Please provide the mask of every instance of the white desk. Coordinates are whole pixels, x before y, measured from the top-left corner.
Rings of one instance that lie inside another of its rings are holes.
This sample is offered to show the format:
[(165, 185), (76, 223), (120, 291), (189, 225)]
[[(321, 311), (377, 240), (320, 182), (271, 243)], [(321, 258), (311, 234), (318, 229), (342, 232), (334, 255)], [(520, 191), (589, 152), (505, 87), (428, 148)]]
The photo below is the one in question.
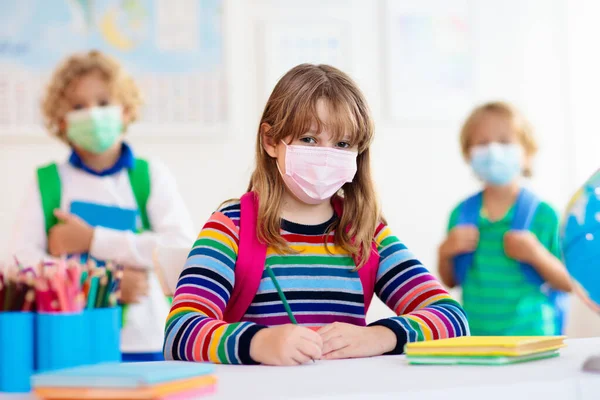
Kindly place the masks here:
[(219, 388), (214, 400), (267, 399), (332, 399), (363, 400), (367, 399), (422, 400), (456, 399), (465, 400), (530, 400), (536, 398), (547, 400), (600, 400), (600, 376), (582, 372), (581, 367), (585, 359), (593, 352), (600, 354), (600, 338), (568, 340), (568, 347), (561, 350), (561, 356), (557, 358), (518, 365), (493, 367), (439, 366), (408, 366), (404, 356), (390, 356), (367, 359), (320, 362), (308, 366), (283, 368), (276, 367), (218, 366)]
[[(300, 367), (231, 366), (223, 365), (216, 366), (219, 382), (217, 394), (208, 398), (212, 400), (292, 399), (299, 400), (311, 399), (326, 400), (333, 399), (366, 400), (370, 399), (419, 400), (481, 400), (529, 400), (537, 398), (545, 400), (600, 400), (600, 376), (581, 372), (581, 367), (585, 359), (592, 353), (600, 354), (600, 338), (569, 340), (567, 348), (561, 350), (561, 356), (553, 359), (511, 366), (489, 367), (472, 367), (458, 366), (444, 367), (407, 365), (403, 356), (390, 356), (367, 359), (322, 362)], [(31, 400), (29, 395), (0, 395), (0, 400)]]

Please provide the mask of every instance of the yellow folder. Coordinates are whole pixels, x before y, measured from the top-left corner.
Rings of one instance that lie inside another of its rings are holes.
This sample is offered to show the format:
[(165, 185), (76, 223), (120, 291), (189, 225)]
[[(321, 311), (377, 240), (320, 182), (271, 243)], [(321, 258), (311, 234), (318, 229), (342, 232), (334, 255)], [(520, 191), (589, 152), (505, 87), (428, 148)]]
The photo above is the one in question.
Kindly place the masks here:
[(415, 355), (424, 356), (448, 355), (459, 356), (522, 356), (555, 350), (564, 347), (565, 336), (472, 336), (411, 343), (406, 345), (405, 350), (407, 356)]

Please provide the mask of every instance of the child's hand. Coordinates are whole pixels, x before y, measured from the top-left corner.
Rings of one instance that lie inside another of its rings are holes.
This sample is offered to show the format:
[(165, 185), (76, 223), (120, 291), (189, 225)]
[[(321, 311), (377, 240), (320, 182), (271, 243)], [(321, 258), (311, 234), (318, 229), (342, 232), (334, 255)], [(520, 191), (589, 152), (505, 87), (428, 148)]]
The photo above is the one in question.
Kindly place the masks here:
[(377, 356), (391, 351), (396, 347), (397, 341), (396, 335), (388, 328), (382, 326), (362, 327), (350, 324), (337, 322), (321, 328), (318, 332), (321, 336), (323, 340), (323, 359), (336, 359), (353, 358)]
[(516, 260), (530, 264), (533, 264), (538, 257), (539, 251), (541, 245), (536, 236), (529, 231), (508, 231), (504, 237), (504, 250), (507, 256)]
[(127, 304), (138, 303), (140, 299), (148, 294), (149, 289), (148, 272), (145, 270), (137, 268), (126, 267), (123, 271), (123, 275), (120, 284), (121, 297), (120, 299), (121, 303)]
[(287, 324), (260, 330), (253, 338), (250, 345), (250, 355), (253, 360), (262, 364), (278, 366), (287, 366), (300, 365), (316, 359), (320, 359), (322, 354), (322, 340), (319, 334), (307, 328), (296, 325)]
[(48, 236), (48, 248), (51, 255), (57, 257), (72, 254), (81, 254), (88, 253), (92, 243), (94, 232), (93, 228), (77, 216), (58, 209), (54, 211), (54, 215), (58, 218), (60, 222), (50, 229)]
[(478, 246), (479, 238), (479, 232), (477, 228), (473, 226), (457, 226), (451, 230), (445, 244), (446, 250), (446, 254), (451, 257), (461, 254), (474, 252)]

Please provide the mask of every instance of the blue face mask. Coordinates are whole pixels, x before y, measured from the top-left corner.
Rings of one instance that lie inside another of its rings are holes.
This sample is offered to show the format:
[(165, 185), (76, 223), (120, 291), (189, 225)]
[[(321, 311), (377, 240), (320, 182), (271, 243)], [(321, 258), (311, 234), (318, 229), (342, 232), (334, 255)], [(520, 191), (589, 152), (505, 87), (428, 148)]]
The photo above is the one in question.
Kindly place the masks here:
[(478, 177), (488, 184), (495, 186), (500, 186), (509, 184), (519, 175), (522, 169), (522, 147), (518, 144), (502, 144), (493, 142), (487, 145), (479, 146), (474, 147), (471, 152), (471, 166)]

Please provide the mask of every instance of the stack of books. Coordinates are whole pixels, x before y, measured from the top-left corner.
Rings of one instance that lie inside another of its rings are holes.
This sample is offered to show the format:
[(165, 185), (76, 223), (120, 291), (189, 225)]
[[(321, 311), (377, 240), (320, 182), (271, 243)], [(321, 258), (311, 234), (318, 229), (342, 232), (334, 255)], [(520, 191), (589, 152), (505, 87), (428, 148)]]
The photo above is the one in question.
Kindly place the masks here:
[(166, 400), (198, 398), (214, 393), (216, 389), (217, 379), (214, 375), (214, 365), (208, 364), (185, 362), (166, 361), (164, 362), (115, 363), (108, 363), (72, 368), (37, 374), (32, 377), (32, 387), (36, 395), (41, 399), (64, 400), (70, 399), (119, 400), (123, 399), (144, 400)]
[(559, 353), (559, 349), (565, 346), (563, 336), (543, 337), (498, 337), (474, 336), (413, 343), (406, 344), (405, 351), (408, 363), (418, 365), (451, 365), (455, 364), (472, 365), (501, 365), (525, 362), (557, 357)]

